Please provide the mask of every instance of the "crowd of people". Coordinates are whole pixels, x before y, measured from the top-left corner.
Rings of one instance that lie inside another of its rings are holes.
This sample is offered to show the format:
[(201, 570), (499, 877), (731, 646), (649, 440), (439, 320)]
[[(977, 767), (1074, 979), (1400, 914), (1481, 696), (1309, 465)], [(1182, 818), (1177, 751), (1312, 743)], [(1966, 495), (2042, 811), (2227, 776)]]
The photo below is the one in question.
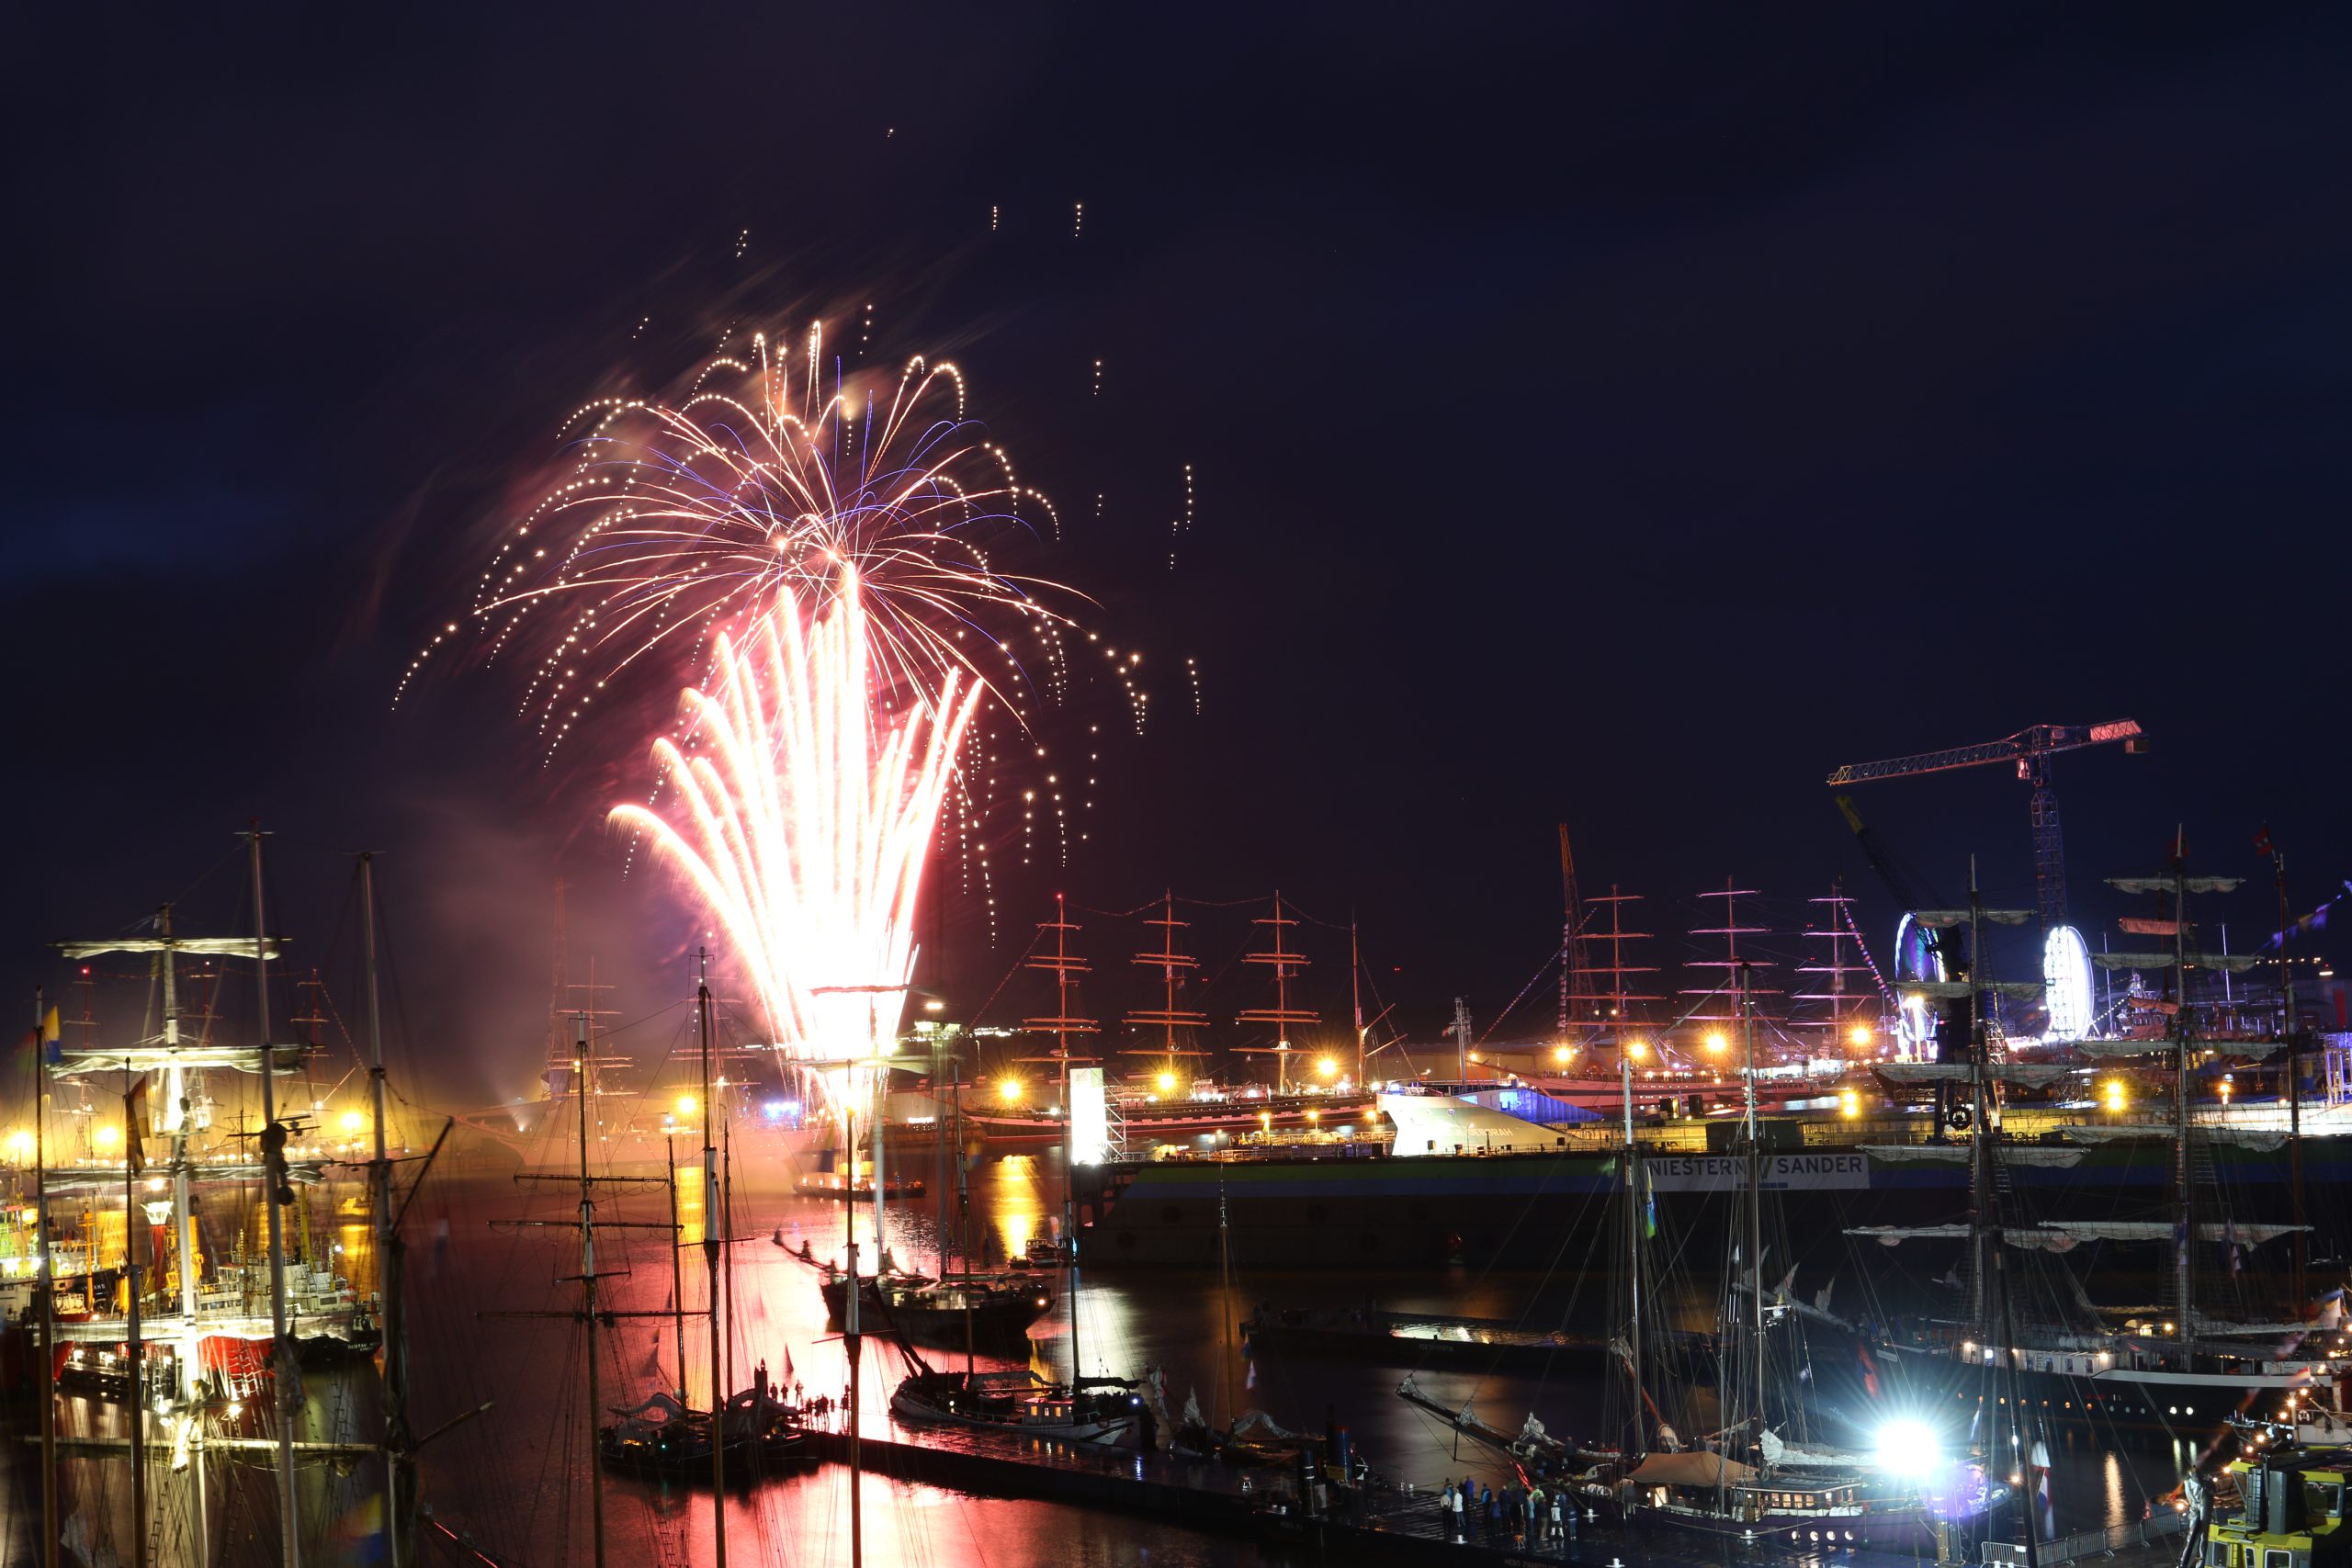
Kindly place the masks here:
[(1440, 1524), (1453, 1541), (1500, 1544), (1507, 1540), (1515, 1547), (1540, 1547), (1563, 1543), (1575, 1533), (1575, 1509), (1562, 1489), (1546, 1490), (1540, 1480), (1526, 1488), (1509, 1483), (1499, 1493), (1466, 1476), (1458, 1484), (1449, 1478), (1439, 1496)]

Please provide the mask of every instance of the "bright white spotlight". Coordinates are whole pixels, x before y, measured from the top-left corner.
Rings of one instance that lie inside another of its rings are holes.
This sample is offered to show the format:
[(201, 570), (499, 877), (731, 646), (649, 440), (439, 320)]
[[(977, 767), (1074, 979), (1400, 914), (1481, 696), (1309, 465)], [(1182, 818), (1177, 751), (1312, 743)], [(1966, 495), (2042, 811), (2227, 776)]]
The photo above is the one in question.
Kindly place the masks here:
[(1887, 1473), (1918, 1477), (1931, 1474), (1940, 1468), (1943, 1461), (1939, 1438), (1934, 1429), (1922, 1421), (1900, 1418), (1886, 1422), (1877, 1432), (1874, 1457), (1877, 1467)]

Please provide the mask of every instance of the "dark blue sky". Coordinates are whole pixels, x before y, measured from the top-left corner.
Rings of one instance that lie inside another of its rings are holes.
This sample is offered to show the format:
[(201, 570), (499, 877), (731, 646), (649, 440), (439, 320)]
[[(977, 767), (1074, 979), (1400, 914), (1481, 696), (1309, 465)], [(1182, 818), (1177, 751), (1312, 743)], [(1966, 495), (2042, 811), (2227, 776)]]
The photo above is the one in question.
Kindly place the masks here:
[[(553, 9), (51, 20), (27, 40), (12, 91), (8, 660), (3, 680), (17, 891), (0, 918), (0, 974), (54, 982), (40, 941), (111, 928), (177, 894), (220, 921), (240, 908), (214, 864), (248, 816), (274, 824), (288, 929), (335, 949), (345, 844), (382, 847), (412, 1031), (457, 1082), (513, 1092), (532, 1065), (547, 998), (554, 882), (570, 881), (573, 954), (622, 974), (631, 1018), (671, 1000), (684, 927), (652, 884), (622, 882), (595, 805), (642, 776), (638, 736), (609, 734), (545, 774), (496, 675), (447, 682), (397, 716), (387, 695), (418, 636), (459, 607), (486, 536), (572, 406), (611, 382), (667, 383), (729, 321), (798, 322), (871, 301), (886, 352), (951, 351), (973, 377), (976, 410), (1073, 525), (1031, 564), (1096, 594), (1104, 629), (1148, 651), (1163, 715), (1182, 711), (1179, 660), (1200, 659), (1204, 708), (1114, 750), (1091, 839), (1074, 863), (1007, 878), (1008, 930), (1059, 886), (1093, 908), (1286, 889), (1333, 919), (1354, 908), (1410, 1017), (1462, 989), (1490, 1013), (1540, 961), (1556, 921), (1553, 823), (1572, 823), (1587, 875), (1661, 898), (1651, 930), (1704, 924), (1673, 903), (1732, 873), (1783, 900), (1781, 925), (1840, 874), (1887, 912), (1818, 781), (1834, 763), (2129, 714), (2156, 735), (2156, 753), (2061, 761), (2075, 885), (2152, 862), (2178, 821), (2216, 869), (2256, 871), (2249, 839), (2267, 818), (2312, 902), (2352, 870), (2340, 814), (2344, 429), (2352, 321), (2344, 79), (2352, 19), (2324, 7), (1204, 7), (1151, 14), (1066, 8)], [(2022, 789), (1993, 771), (1872, 789), (1861, 801), (1907, 862), (1954, 888), (1973, 852), (1997, 896), (2030, 901)], [(964, 900), (944, 913), (950, 991), (985, 994), (1017, 952)], [(1193, 464), (1198, 521), (1172, 575), (1161, 556)]]

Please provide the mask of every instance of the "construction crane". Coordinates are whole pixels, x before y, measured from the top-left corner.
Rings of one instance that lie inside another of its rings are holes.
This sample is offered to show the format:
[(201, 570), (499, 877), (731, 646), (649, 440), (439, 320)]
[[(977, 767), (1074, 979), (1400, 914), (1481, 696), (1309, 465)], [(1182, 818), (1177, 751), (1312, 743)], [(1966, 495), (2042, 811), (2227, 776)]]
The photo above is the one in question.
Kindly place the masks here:
[(1825, 781), (1831, 787), (1942, 772), (2013, 761), (2018, 779), (2032, 787), (2030, 804), (2039, 914), (2045, 930), (2065, 923), (2066, 894), (2059, 809), (2050, 784), (2048, 759), (2056, 753), (2120, 741), (2131, 754), (2148, 751), (2150, 741), (2137, 722), (2127, 719), (2090, 725), (2039, 725), (1996, 741), (1838, 768)]

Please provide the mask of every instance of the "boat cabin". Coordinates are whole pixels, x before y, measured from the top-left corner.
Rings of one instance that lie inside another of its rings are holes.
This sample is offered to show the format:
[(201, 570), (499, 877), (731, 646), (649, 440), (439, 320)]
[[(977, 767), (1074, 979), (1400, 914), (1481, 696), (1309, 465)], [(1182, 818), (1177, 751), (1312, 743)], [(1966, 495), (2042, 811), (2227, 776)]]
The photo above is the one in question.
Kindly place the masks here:
[(2273, 1452), (2233, 1462), (2228, 1469), (2238, 1483), (2243, 1504), (2235, 1512), (2215, 1517), (2210, 1523), (2205, 1559), (2208, 1568), (2342, 1568), (2352, 1562), (2352, 1537), (2344, 1528), (2347, 1483), (2352, 1481), (2352, 1449)]

